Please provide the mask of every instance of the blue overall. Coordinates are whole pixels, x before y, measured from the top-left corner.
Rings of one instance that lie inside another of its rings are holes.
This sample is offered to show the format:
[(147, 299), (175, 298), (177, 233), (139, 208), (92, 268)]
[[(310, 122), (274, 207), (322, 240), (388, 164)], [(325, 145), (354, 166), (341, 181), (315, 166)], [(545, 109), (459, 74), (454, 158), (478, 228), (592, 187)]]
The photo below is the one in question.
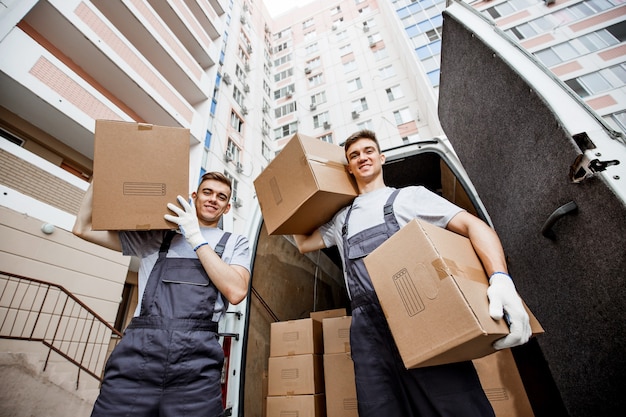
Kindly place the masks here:
[(483, 391), (472, 362), (465, 362), (407, 370), (403, 363), (375, 293), (363, 261), (365, 257), (400, 229), (394, 214), (393, 203), (399, 190), (395, 190), (384, 205), (384, 222), (360, 232), (348, 238), (349, 220), (352, 206), (348, 210), (342, 231), (347, 282), (352, 299), (351, 350), (355, 371), (359, 417), (493, 417), (494, 413)]
[[(124, 336), (107, 363), (101, 391), (92, 411), (92, 417), (112, 417), (121, 416), (144, 417), (175, 417), (192, 416), (223, 417), (222, 397), (220, 384), (224, 355), (216, 334), (218, 325), (212, 319), (218, 292), (197, 258), (167, 258), (170, 244), (175, 232), (167, 232), (160, 248), (158, 258), (148, 280), (142, 301), (140, 315), (132, 320), (125, 332)], [(226, 232), (215, 249), (220, 258), (230, 234)]]

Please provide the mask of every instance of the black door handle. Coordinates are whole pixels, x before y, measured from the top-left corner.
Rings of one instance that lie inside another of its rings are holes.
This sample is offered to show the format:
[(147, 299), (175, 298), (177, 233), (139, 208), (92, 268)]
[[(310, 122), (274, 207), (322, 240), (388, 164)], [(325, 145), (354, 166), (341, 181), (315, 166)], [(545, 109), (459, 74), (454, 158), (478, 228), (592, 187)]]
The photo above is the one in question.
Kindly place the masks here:
[(548, 218), (544, 224), (541, 231), (542, 235), (552, 240), (556, 240), (556, 235), (552, 229), (554, 225), (558, 220), (566, 215), (571, 214), (575, 214), (578, 210), (578, 206), (574, 201), (570, 201), (556, 209)]

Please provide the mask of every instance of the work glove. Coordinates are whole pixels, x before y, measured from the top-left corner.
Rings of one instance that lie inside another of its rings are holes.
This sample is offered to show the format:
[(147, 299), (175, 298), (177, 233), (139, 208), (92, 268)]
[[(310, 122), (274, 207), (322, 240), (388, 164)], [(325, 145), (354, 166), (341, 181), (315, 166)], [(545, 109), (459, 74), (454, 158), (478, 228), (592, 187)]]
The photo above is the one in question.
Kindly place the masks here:
[(531, 335), (531, 330), (528, 316), (521, 299), (517, 293), (514, 283), (508, 274), (500, 272), (491, 275), (487, 292), (489, 300), (489, 312), (491, 317), (495, 320), (499, 320), (504, 317), (510, 329), (510, 333), (506, 336), (494, 342), (493, 346), (497, 350), (508, 348), (526, 343), (529, 339)]
[(167, 204), (168, 209), (177, 214), (177, 217), (170, 214), (163, 215), (165, 219), (178, 225), (180, 231), (194, 251), (198, 249), (201, 246), (207, 243), (205, 239), (201, 233), (196, 213), (195, 204), (189, 204), (183, 197), (179, 195), (177, 200), (184, 210), (171, 203)]

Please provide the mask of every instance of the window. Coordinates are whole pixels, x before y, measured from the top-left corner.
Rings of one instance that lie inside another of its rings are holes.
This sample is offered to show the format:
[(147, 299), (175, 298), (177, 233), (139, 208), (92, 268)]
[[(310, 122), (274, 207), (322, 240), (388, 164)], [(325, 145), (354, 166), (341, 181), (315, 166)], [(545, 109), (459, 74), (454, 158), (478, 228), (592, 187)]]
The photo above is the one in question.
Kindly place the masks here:
[(275, 118), (279, 118), (294, 112), (297, 110), (297, 106), (295, 101), (288, 103), (275, 109)]
[(392, 65), (390, 65), (379, 69), (379, 74), (381, 78), (382, 79), (386, 79), (392, 77), (396, 75), (395, 70), (394, 70)]
[(233, 99), (241, 106), (243, 105), (243, 101), (244, 97), (243, 93), (236, 87), (234, 87), (233, 90)]
[(240, 158), (240, 150), (239, 148), (232, 139), (228, 139), (227, 147), (226, 152), (226, 162), (229, 162), (238, 163)]
[(321, 65), (321, 61), (320, 57), (316, 57), (316, 58), (310, 60), (305, 63), (306, 67), (310, 69), (314, 69), (320, 67)]
[(275, 74), (274, 77), (274, 81), (277, 82), (292, 76), (293, 74), (293, 68), (290, 68), (288, 69)]
[(323, 74), (320, 73), (308, 78), (309, 86), (310, 87), (318, 86), (319, 85), (323, 83)]
[(290, 53), (288, 54), (283, 56), (279, 58), (274, 61), (274, 65), (278, 67), (279, 66), (291, 61), (292, 59), (292, 54)]
[(381, 37), (380, 33), (374, 33), (376, 34), (368, 35), (368, 41), (369, 45), (373, 45), (382, 40), (382, 35)]
[(307, 46), (305, 49), (307, 55), (310, 54), (315, 53), (320, 50), (319, 49), (317, 42)]
[(565, 81), (565, 83), (581, 97), (598, 94), (624, 86), (626, 83), (626, 63), (622, 63), (596, 72), (587, 74), (576, 78)]
[(320, 140), (329, 143), (333, 143), (332, 133), (328, 133), (319, 137)]
[(282, 43), (281, 43), (274, 47), (274, 53), (277, 53), (289, 49), (287, 48), (291, 48), (292, 42), (293, 41), (289, 40)]
[(348, 37), (348, 35), (347, 30), (342, 30), (337, 32), (336, 37), (337, 41), (341, 41), (347, 39)]
[(368, 105), (365, 97), (364, 97), (357, 100), (352, 101), (351, 103), (352, 111), (355, 112), (359, 113), (368, 109)]
[(360, 130), (366, 129), (371, 130), (373, 130), (374, 129), (372, 120), (370, 119), (368, 120), (367, 120), (357, 123), (357, 129)]
[(314, 23), (314, 19), (312, 18), (308, 18), (310, 19), (305, 20), (302, 25), (302, 28), (305, 29), (309, 28), (309, 27), (313, 26)]
[(292, 135), (296, 133), (298, 124), (297, 122), (292, 122), (290, 123), (282, 126), (274, 130), (275, 135), (275, 139), (279, 139), (283, 137)]
[(359, 77), (352, 80), (348, 81), (348, 90), (350, 93), (362, 88), (362, 84), (360, 79)]
[(322, 91), (311, 96), (311, 103), (315, 105), (325, 103), (327, 100), (325, 91)]
[(357, 69), (356, 62), (354, 59), (352, 60), (347, 62), (343, 64), (344, 73), (347, 73), (353, 71)]
[(506, 32), (519, 40), (527, 39), (538, 34), (546, 32), (551, 30), (558, 26), (564, 26), (571, 22), (586, 18), (619, 5), (623, 3), (623, 0), (587, 0), (559, 10), (549, 15), (546, 15), (507, 30)]
[(611, 116), (612, 120), (614, 120), (622, 131), (626, 133), (626, 111), (619, 111), (621, 112), (613, 113)]
[(344, 56), (352, 52), (352, 46), (350, 43), (339, 48), (339, 56)]
[(231, 110), (231, 113), (230, 124), (233, 129), (242, 134), (243, 128), (244, 121), (236, 114), (234, 110)]
[(271, 159), (271, 151), (268, 145), (264, 142), (262, 142), (262, 156), (268, 161), (272, 160)]
[(311, 31), (304, 34), (304, 41), (307, 42), (312, 40), (315, 39), (316, 35), (316, 31), (314, 30)]
[(387, 48), (385, 48), (377, 47), (379, 48), (375, 51), (373, 51), (373, 54), (376, 61), (379, 61), (384, 59), (388, 57), (388, 53)]
[(295, 90), (294, 84), (290, 84), (275, 91), (274, 94), (274, 99), (279, 99), (283, 97), (285, 97), (292, 94)]
[(228, 171), (224, 171), (224, 175), (231, 181), (231, 200), (230, 200), (233, 205), (233, 206), (240, 207), (237, 203), (238, 199), (237, 193), (238, 189), (238, 180), (231, 175)]
[(337, 7), (333, 7), (330, 11), (331, 16), (335, 15), (341, 12), (341, 10), (340, 6), (335, 6)]
[(404, 97), (404, 94), (402, 90), (399, 85), (398, 85), (385, 89), (387, 96), (388, 100), (391, 102), (397, 99)]
[(559, 64), (565, 61), (574, 59), (580, 56), (600, 50), (620, 43), (619, 39), (615, 37), (613, 33), (619, 36), (620, 32), (619, 26), (621, 26), (622, 36), (626, 39), (626, 21), (621, 23), (581, 36), (536, 52), (535, 55), (543, 64), (549, 67)]
[(316, 128), (323, 127), (325, 123), (329, 123), (329, 116), (328, 112), (324, 112), (317, 115), (313, 116), (313, 120), (314, 128)]
[(398, 125), (399, 125), (412, 121), (413, 119), (408, 108), (404, 108), (393, 112), (394, 118), (397, 126)]

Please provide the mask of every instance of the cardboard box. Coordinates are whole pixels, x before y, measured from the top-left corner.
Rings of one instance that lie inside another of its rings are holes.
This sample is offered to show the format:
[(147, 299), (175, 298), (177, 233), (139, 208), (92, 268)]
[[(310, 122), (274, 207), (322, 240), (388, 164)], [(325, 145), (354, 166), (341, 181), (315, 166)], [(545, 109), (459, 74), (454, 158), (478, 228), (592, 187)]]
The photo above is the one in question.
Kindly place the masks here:
[(315, 320), (321, 322), (327, 318), (338, 317), (347, 316), (346, 308), (338, 308), (340, 309), (335, 309), (318, 311), (310, 313), (310, 317)]
[(270, 235), (279, 234), (308, 234), (331, 219), (339, 209), (351, 203), (358, 193), (355, 181), (346, 171), (347, 164), (343, 148), (308, 136), (296, 134), (289, 141), (282, 150), (254, 181), (257, 196), (267, 230)]
[(323, 394), (315, 395), (280, 396), (267, 398), (267, 417), (326, 417), (325, 399)]
[(323, 353), (323, 346), (322, 323), (321, 323), (310, 318), (306, 319), (294, 320), (279, 322), (275, 322), (271, 323), (270, 334), (270, 357), (276, 357), (292, 355), (309, 354), (319, 354)]
[[(364, 259), (365, 264), (397, 345), (406, 367), (413, 368), (475, 359), (494, 352), (492, 343), (510, 332), (505, 320), (495, 321), (489, 316), (486, 292), (488, 285), (487, 277), (469, 239), (449, 231), (414, 219)], [(533, 334), (543, 333), (543, 329), (529, 310)]]
[(268, 361), (268, 396), (276, 396), (305, 395), (323, 393), (324, 389), (323, 359), (321, 355), (308, 354), (300, 355), (276, 357), (270, 357)]
[(95, 130), (94, 157), (93, 203), (92, 226), (94, 230), (131, 230), (172, 229), (178, 227), (162, 218), (168, 212), (167, 203), (175, 203), (178, 195), (189, 196), (189, 151), (190, 133), (189, 129), (105, 120), (97, 120)]
[(328, 318), (323, 320), (323, 331), (324, 353), (327, 354), (350, 352), (350, 336), (351, 316), (344, 316), (342, 317)]
[(482, 358), (472, 360), (477, 371), (482, 386), (494, 410), (496, 417), (533, 417), (534, 414), (528, 398), (516, 364), (514, 358), (510, 349), (504, 349)]
[(354, 371), (354, 365), (349, 353), (340, 353), (336, 354), (324, 354), (324, 366), (326, 390), (326, 406), (328, 417), (358, 417), (358, 411)]

